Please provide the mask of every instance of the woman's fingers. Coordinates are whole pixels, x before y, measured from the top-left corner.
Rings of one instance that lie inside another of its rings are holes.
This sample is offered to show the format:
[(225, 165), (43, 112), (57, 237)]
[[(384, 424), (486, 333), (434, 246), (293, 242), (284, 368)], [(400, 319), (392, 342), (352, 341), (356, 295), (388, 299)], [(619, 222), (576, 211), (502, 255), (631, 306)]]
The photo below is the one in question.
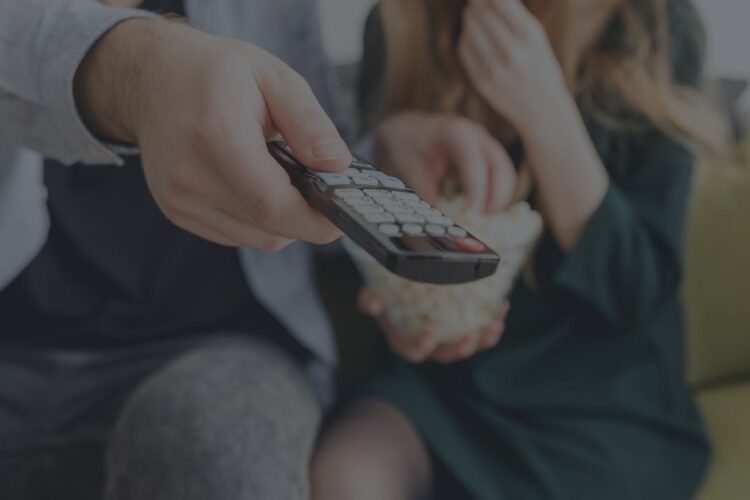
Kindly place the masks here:
[(384, 304), (377, 294), (364, 287), (360, 292), (359, 299), (359, 307), (362, 312), (374, 318), (383, 332), (390, 347), (393, 351), (412, 363), (420, 363), (425, 361), (437, 346), (437, 339), (435, 330), (429, 327), (416, 334), (406, 334), (398, 330), (385, 315)]
[(486, 213), (495, 213), (501, 211), (507, 207), (513, 200), (517, 185), (517, 175), (514, 163), (504, 148), (494, 138), (489, 137), (485, 145), (485, 153), (488, 157), (489, 171), (487, 186), (488, 192)]
[(473, 3), (484, 4), (493, 10), (499, 18), (503, 20), (507, 28), (520, 35), (526, 35), (538, 25), (538, 21), (536, 19), (520, 0), (471, 0)]
[(457, 342), (442, 345), (435, 350), (430, 357), (433, 361), (444, 364), (454, 363), (468, 358), (474, 355), (479, 347), (480, 337), (478, 333), (469, 333)]
[(451, 161), (457, 171), (460, 183), (466, 196), (469, 209), (476, 212), (482, 212), (486, 204), (487, 191), (486, 189), (488, 173), (487, 161), (482, 143), (487, 133), (479, 126), (466, 121), (461, 121), (454, 129), (445, 146), (448, 150)]

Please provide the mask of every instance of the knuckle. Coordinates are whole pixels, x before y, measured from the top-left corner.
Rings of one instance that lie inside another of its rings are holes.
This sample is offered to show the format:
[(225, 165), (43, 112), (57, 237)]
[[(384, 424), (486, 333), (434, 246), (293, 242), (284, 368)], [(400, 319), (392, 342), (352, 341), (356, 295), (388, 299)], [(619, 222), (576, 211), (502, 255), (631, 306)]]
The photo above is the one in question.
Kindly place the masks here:
[(290, 242), (289, 241), (279, 237), (269, 237), (262, 240), (256, 245), (258, 249), (264, 252), (271, 253), (276, 253), (282, 250), (288, 246)]
[(267, 227), (275, 221), (279, 219), (280, 212), (281, 210), (279, 201), (276, 197), (265, 194), (257, 197), (251, 204), (251, 214), (252, 218), (258, 221), (263, 227)]
[(201, 186), (194, 172), (188, 167), (184, 165), (180, 165), (173, 170), (170, 181), (173, 190), (179, 193), (200, 194), (201, 192)]

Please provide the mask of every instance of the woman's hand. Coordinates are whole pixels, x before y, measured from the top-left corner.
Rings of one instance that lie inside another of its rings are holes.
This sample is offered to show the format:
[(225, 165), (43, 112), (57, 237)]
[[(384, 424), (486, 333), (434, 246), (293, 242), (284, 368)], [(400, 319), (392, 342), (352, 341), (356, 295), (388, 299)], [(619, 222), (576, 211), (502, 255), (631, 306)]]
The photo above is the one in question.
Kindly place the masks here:
[(561, 101), (572, 99), (566, 85), (562, 71), (541, 23), (527, 10), (520, 0), (470, 0), (464, 14), (463, 29), (459, 47), (459, 56), (474, 86), (496, 112), (512, 123), (522, 137), (543, 121), (549, 121), (549, 113), (553, 113)]
[(505, 322), (510, 306), (509, 302), (504, 303), (495, 321), (478, 331), (466, 332), (459, 340), (449, 343), (438, 343), (435, 328), (429, 327), (418, 333), (407, 334), (397, 330), (387, 318), (384, 312), (384, 304), (381, 298), (368, 288), (362, 288), (359, 297), (359, 307), (363, 313), (375, 319), (384, 333), (388, 343), (393, 351), (412, 363), (421, 363), (429, 360), (444, 364), (455, 363), (471, 357), (477, 353), (494, 347), (499, 343), (505, 328)]
[[(509, 121), (518, 132), (523, 143), (545, 217), (559, 245), (565, 250), (573, 248), (586, 225), (606, 194), (609, 178), (587, 131), (574, 99), (568, 89), (561, 69), (541, 24), (523, 5), (520, 0), (470, 0), (465, 15), (459, 54), (473, 84), (495, 111)], [(606, 7), (591, 7), (591, 26), (583, 33), (578, 33), (582, 47), (591, 42), (601, 27), (612, 2), (602, 2)]]
[(505, 149), (484, 127), (469, 120), (455, 116), (409, 112), (395, 115), (383, 121), (376, 130), (376, 148), (380, 167), (403, 179), (427, 201), (433, 205), (439, 200), (441, 183), (448, 174), (455, 175), (461, 184), (470, 209), (476, 212), (493, 213), (501, 211), (511, 202), (516, 188), (516, 173), (515, 168)]

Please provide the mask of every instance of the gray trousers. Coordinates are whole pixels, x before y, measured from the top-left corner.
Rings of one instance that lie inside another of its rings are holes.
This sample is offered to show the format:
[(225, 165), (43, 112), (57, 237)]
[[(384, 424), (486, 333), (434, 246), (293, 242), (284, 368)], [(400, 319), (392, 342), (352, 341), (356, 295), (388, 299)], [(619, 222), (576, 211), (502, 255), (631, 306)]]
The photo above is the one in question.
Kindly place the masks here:
[[(240, 335), (213, 337), (211, 341), (164, 346), (151, 353), (130, 354), (107, 360), (70, 355), (29, 361), (22, 352), (0, 349), (0, 500), (94, 500), (102, 498), (109, 500), (275, 500), (295, 500), (308, 498), (308, 466), (320, 419), (320, 410), (298, 364), (287, 354), (263, 340)], [(45, 385), (43, 376), (55, 376)], [(45, 366), (55, 360), (55, 367)]]

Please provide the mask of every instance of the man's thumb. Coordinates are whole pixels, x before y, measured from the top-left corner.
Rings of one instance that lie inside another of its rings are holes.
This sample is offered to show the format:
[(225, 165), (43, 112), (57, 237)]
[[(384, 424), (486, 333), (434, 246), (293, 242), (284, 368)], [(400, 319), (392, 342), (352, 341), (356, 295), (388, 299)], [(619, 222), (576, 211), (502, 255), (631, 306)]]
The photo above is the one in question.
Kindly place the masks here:
[(326, 171), (339, 171), (348, 167), (353, 159), (351, 153), (332, 122), (320, 105), (307, 82), (290, 68), (286, 67), (280, 70), (274, 71), (273, 81), (259, 81), (262, 93), (275, 126), (290, 146), (296, 157), (304, 164), (312, 169)]

